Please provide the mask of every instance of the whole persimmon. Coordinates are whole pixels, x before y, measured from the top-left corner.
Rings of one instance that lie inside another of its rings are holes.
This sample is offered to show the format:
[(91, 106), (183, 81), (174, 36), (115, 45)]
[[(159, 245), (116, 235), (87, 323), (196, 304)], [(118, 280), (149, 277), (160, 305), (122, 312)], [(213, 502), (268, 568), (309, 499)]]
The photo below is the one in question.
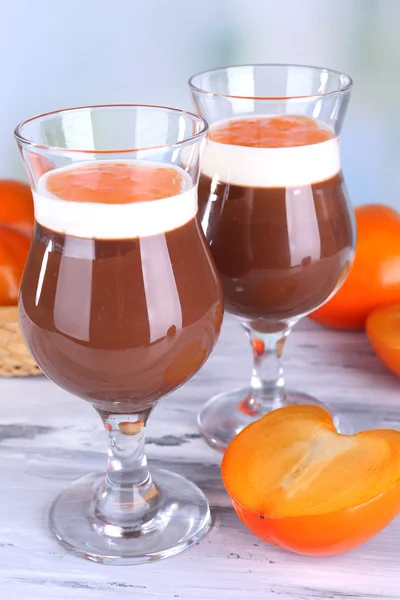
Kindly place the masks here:
[(33, 231), (34, 221), (34, 213), (32, 193), (28, 184), (24, 182), (12, 179), (0, 179), (0, 224), (4, 224), (9, 225), (26, 233), (31, 235)]
[(23, 271), (30, 246), (30, 236), (23, 232), (7, 225), (0, 225), (0, 306), (11, 305), (15, 305), (17, 302), (19, 287)]
[(377, 355), (386, 365), (393, 372), (400, 377), (400, 304), (380, 307), (371, 312), (366, 321), (366, 332), (370, 342)]
[(377, 307), (400, 302), (400, 214), (394, 209), (384, 205), (372, 204), (356, 207), (355, 211), (357, 226), (357, 241), (354, 261), (347, 278), (336, 294), (326, 303), (310, 315), (310, 318), (326, 326), (339, 329), (363, 329), (369, 313)]
[(328, 411), (315, 405), (294, 405), (275, 410), (246, 427), (231, 442), (224, 455), (222, 465), (222, 478), (235, 510), (242, 521), (256, 536), (269, 543), (288, 550), (307, 555), (332, 555), (353, 549), (383, 529), (400, 512), (400, 432), (392, 430), (370, 430), (351, 435), (342, 435), (337, 432)]

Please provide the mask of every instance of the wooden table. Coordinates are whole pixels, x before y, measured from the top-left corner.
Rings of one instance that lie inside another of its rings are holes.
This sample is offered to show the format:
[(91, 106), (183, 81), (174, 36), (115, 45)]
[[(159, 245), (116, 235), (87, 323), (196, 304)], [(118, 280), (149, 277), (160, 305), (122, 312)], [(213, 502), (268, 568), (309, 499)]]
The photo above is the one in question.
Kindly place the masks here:
[[(368, 543), (348, 554), (330, 558), (311, 558), (294, 555), (264, 544), (246, 530), (234, 513), (220, 479), (220, 455), (208, 447), (199, 436), (196, 427), (196, 413), (203, 402), (216, 392), (242, 385), (250, 375), (250, 354), (245, 337), (237, 323), (227, 316), (219, 344), (208, 363), (192, 381), (160, 403), (152, 416), (148, 430), (147, 446), (150, 463), (172, 469), (194, 480), (207, 493), (214, 516), (214, 524), (209, 534), (197, 545), (177, 556), (157, 563), (129, 567), (101, 566), (70, 556), (53, 541), (47, 530), (47, 512), (56, 494), (72, 480), (104, 466), (106, 446), (99, 419), (90, 405), (67, 394), (42, 377), (19, 380), (0, 380), (2, 407), (0, 421), (0, 600), (112, 600), (116, 599), (255, 600), (269, 598), (279, 600), (346, 599), (400, 599), (400, 518)], [(294, 331), (285, 351), (286, 377), (289, 384), (314, 394), (343, 412), (359, 429), (373, 426), (400, 428), (400, 383), (375, 357), (364, 335), (328, 331), (306, 321)]]

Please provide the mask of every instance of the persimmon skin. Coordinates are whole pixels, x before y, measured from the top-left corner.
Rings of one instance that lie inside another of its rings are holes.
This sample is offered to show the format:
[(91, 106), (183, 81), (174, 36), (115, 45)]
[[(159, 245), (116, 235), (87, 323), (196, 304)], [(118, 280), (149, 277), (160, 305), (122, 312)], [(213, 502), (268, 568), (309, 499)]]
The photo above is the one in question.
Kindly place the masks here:
[(383, 529), (398, 515), (400, 503), (400, 482), (385, 493), (365, 504), (340, 512), (300, 517), (267, 517), (261, 518), (258, 514), (243, 507), (231, 497), (232, 504), (240, 519), (252, 533), (262, 540), (283, 549), (310, 556), (331, 556), (349, 551), (364, 543)]
[(32, 235), (34, 226), (34, 210), (32, 193), (28, 184), (19, 180), (7, 179), (0, 179), (0, 224), (9, 225), (22, 231), (27, 234)]
[(357, 227), (357, 241), (354, 262), (344, 283), (332, 298), (318, 309), (309, 315), (311, 319), (325, 326), (338, 329), (363, 330), (369, 313), (377, 307), (392, 304), (400, 301), (400, 214), (394, 209), (388, 206), (377, 204), (356, 207), (355, 212)]
[(5, 225), (0, 225), (0, 306), (5, 306), (16, 305), (18, 297), (19, 287), (30, 246), (30, 237), (21, 231)]
[(389, 524), (400, 511), (400, 432), (392, 430), (375, 430), (360, 432), (351, 436), (342, 435), (337, 432), (327, 411), (317, 406), (297, 405), (275, 410), (248, 426), (237, 435), (228, 447), (222, 460), (222, 479), (236, 513), (249, 530), (262, 540), (278, 547), (301, 554), (317, 556), (329, 556), (349, 551), (365, 542)]
[(368, 316), (366, 324), (366, 332), (372, 347), (377, 355), (394, 374), (400, 377), (400, 304), (377, 308)]

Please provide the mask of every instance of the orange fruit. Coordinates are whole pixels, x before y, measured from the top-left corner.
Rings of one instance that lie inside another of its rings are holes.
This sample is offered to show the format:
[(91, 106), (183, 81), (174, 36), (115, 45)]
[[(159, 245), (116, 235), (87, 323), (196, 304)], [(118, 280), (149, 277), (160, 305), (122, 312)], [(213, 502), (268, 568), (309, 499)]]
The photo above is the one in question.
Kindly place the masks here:
[(310, 315), (310, 318), (326, 326), (339, 329), (363, 329), (367, 318), (371, 311), (378, 307), (400, 302), (400, 214), (394, 209), (386, 205), (365, 205), (354, 208), (357, 224), (357, 241), (354, 262), (345, 281), (342, 286), (330, 300)]
[(21, 231), (5, 225), (0, 225), (0, 305), (13, 305), (17, 303), (19, 287), (30, 245), (30, 237)]
[(257, 536), (267, 542), (300, 553), (315, 555), (329, 555), (347, 551), (366, 541), (389, 523), (400, 512), (400, 432), (389, 430), (364, 431), (351, 436), (338, 434), (328, 412), (320, 407), (309, 405), (297, 405), (274, 410), (239, 433), (226, 450), (222, 464), (222, 478), (237, 514), (246, 526)]
[(34, 213), (32, 193), (29, 185), (21, 181), (10, 179), (0, 179), (0, 225), (5, 224), (21, 230), (28, 234), (32, 234), (34, 223)]
[(400, 303), (393, 305), (380, 307), (371, 312), (368, 317), (366, 323), (366, 332), (370, 342), (377, 355), (386, 365), (391, 370), (400, 377)]

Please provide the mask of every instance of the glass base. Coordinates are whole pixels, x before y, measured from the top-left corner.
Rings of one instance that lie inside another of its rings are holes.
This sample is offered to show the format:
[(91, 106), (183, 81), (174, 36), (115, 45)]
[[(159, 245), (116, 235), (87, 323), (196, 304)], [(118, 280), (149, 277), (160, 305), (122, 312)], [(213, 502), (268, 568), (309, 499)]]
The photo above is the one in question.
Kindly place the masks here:
[(197, 486), (179, 475), (163, 470), (153, 469), (152, 476), (153, 481), (160, 493), (160, 501), (150, 520), (133, 528), (125, 528), (106, 523), (94, 514), (93, 499), (97, 491), (104, 481), (105, 472), (93, 473), (74, 482), (58, 496), (50, 511), (50, 530), (60, 544), (73, 554), (92, 561), (107, 564), (126, 565), (139, 564), (169, 557), (181, 552), (199, 540), (208, 530), (211, 522), (208, 502), (205, 496)]
[[(198, 415), (198, 423), (200, 431), (206, 442), (214, 449), (224, 451), (235, 436), (246, 426), (260, 418), (266, 413), (254, 412), (252, 414), (242, 408), (249, 395), (249, 388), (245, 387), (219, 394), (210, 399), (201, 410)], [(347, 434), (354, 433), (346, 419), (333, 413), (328, 406), (311, 396), (304, 393), (288, 390), (285, 399), (279, 406), (271, 402), (271, 410), (279, 407), (296, 404), (312, 404), (320, 406), (328, 410), (332, 416), (336, 428), (340, 433)]]

